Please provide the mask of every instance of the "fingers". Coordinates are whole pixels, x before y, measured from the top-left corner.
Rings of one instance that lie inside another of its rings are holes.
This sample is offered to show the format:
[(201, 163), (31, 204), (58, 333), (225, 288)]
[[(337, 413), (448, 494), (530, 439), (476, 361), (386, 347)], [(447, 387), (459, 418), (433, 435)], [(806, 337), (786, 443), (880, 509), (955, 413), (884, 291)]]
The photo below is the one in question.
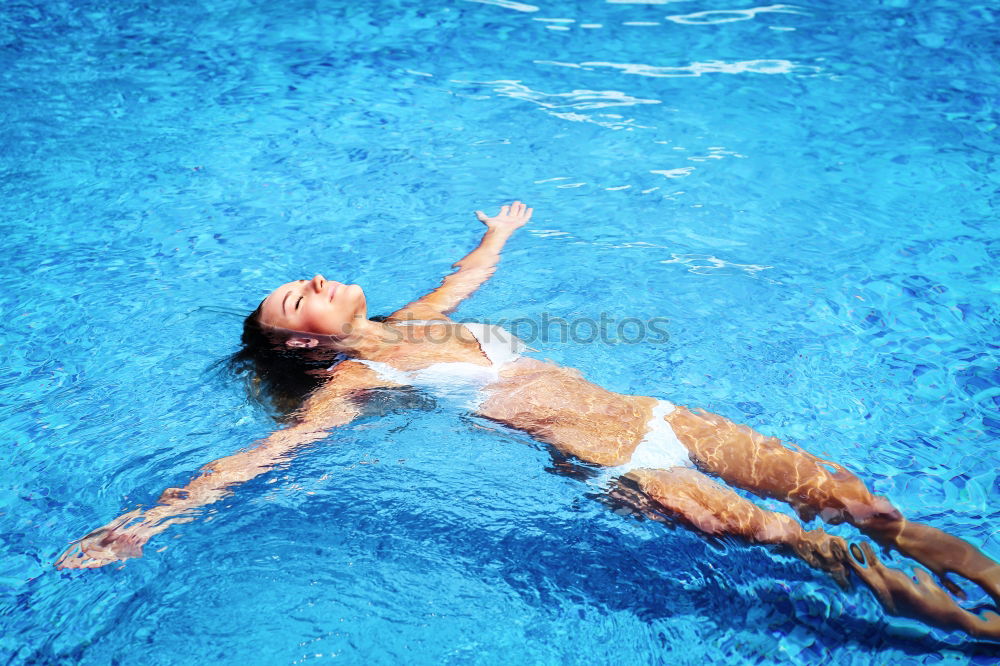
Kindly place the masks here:
[(76, 543), (71, 545), (67, 550), (62, 553), (55, 563), (56, 569), (88, 569), (99, 568), (119, 558), (100, 555), (86, 551), (80, 544)]
[(68, 561), (56, 563), (57, 568), (62, 569), (94, 569), (102, 567), (116, 560), (110, 559), (99, 559), (91, 558), (81, 554), (80, 556)]
[(525, 215), (528, 210), (527, 206), (518, 200), (515, 200), (514, 202), (508, 205), (502, 206), (500, 213), (497, 215), (501, 215), (517, 217)]
[(500, 212), (492, 218), (480, 210), (474, 211), (477, 219), (487, 225), (494, 221), (498, 221), (502, 219), (506, 222), (513, 222), (520, 223), (516, 226), (521, 226), (530, 219), (533, 213), (533, 209), (528, 207), (519, 200), (515, 200), (512, 204), (502, 206)]
[(510, 214), (515, 217), (524, 218), (525, 221), (530, 218), (533, 209), (527, 207), (526, 205), (519, 201), (514, 201), (510, 208)]
[(86, 564), (91, 560), (87, 551), (88, 542), (95, 541), (100, 541), (109, 530), (107, 527), (102, 527), (95, 530), (69, 545), (60, 555), (57, 559), (55, 565), (58, 568), (89, 568), (95, 566), (91, 564)]
[(76, 568), (77, 564), (76, 563), (83, 554), (79, 551), (79, 546), (77, 543), (73, 543), (58, 557), (55, 563), (56, 568), (60, 569), (67, 568)]
[[(55, 563), (56, 568), (62, 569), (67, 568), (98, 568), (113, 562), (142, 556), (143, 547), (151, 534), (135, 529), (120, 530), (105, 526), (97, 529), (69, 546), (59, 557)], [(129, 522), (136, 517), (133, 512), (114, 522), (119, 525)]]

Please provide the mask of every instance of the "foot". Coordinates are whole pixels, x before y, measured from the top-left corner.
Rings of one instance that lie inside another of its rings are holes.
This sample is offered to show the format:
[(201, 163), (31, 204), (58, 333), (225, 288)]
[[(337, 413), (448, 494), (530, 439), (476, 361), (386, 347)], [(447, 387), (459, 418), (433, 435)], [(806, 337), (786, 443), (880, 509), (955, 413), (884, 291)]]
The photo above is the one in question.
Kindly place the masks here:
[(874, 591), (882, 604), (890, 614), (910, 617), (945, 628), (958, 628), (973, 636), (996, 639), (1000, 639), (1000, 615), (991, 611), (978, 615), (960, 607), (951, 596), (922, 569), (915, 567), (916, 582), (902, 570), (887, 567), (879, 561), (869, 544), (853, 545), (849, 547), (852, 555), (846, 560), (860, 579)]
[(903, 521), (898, 527), (880, 538), (874, 535), (883, 546), (896, 548), (900, 553), (919, 562), (936, 574), (944, 587), (963, 600), (966, 595), (958, 585), (947, 577), (950, 573), (960, 576), (980, 586), (993, 600), (994, 604), (1000, 607), (1000, 564), (985, 556), (972, 544), (931, 526)]

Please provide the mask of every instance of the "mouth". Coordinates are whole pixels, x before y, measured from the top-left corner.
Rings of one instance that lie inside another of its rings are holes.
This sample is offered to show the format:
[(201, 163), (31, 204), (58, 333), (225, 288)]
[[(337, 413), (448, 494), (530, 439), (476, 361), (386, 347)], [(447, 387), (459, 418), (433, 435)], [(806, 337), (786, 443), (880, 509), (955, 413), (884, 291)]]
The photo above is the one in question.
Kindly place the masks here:
[(329, 294), (328, 301), (331, 302), (333, 301), (339, 284), (331, 284), (328, 290)]

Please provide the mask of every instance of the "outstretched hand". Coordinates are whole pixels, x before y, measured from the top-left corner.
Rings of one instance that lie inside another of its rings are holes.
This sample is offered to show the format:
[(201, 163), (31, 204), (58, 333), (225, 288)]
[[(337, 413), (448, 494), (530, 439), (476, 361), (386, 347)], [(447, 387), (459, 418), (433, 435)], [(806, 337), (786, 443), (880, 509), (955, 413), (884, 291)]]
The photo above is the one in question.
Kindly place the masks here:
[(133, 520), (139, 516), (140, 512), (136, 510), (118, 518), (110, 524), (92, 532), (70, 546), (59, 558), (55, 564), (56, 568), (98, 568), (114, 562), (141, 556), (143, 546), (151, 535), (142, 529), (142, 524), (130, 526)]
[(476, 211), (477, 218), (490, 229), (512, 231), (522, 226), (529, 221), (534, 210), (527, 207), (519, 201), (514, 201), (511, 205), (502, 207), (500, 212), (495, 216), (491, 217), (486, 215), (483, 211)]

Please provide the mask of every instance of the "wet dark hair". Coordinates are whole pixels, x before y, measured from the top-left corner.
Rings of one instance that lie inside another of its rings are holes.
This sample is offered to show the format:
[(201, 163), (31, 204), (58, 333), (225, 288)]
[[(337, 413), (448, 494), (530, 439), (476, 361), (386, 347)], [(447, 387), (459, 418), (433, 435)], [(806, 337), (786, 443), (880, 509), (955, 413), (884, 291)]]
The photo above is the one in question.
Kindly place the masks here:
[[(244, 321), (241, 339), (242, 347), (228, 359), (229, 369), (243, 380), (250, 400), (263, 408), (277, 420), (286, 421), (299, 409), (311, 393), (323, 383), (329, 375), (329, 368), (348, 357), (331, 346), (322, 344), (323, 336), (319, 336), (320, 344), (310, 348), (288, 346), (287, 339), (295, 332), (266, 325), (261, 321), (263, 301)], [(374, 316), (373, 321), (384, 321), (386, 317)]]
[(331, 366), (345, 357), (333, 349), (321, 344), (311, 348), (291, 347), (285, 343), (292, 332), (264, 325), (261, 319), (263, 303), (244, 319), (241, 341), (243, 347), (229, 358), (229, 368), (245, 382), (247, 392), (251, 401), (261, 406), (279, 421), (288, 419), (303, 403), (310, 393), (323, 383)]

